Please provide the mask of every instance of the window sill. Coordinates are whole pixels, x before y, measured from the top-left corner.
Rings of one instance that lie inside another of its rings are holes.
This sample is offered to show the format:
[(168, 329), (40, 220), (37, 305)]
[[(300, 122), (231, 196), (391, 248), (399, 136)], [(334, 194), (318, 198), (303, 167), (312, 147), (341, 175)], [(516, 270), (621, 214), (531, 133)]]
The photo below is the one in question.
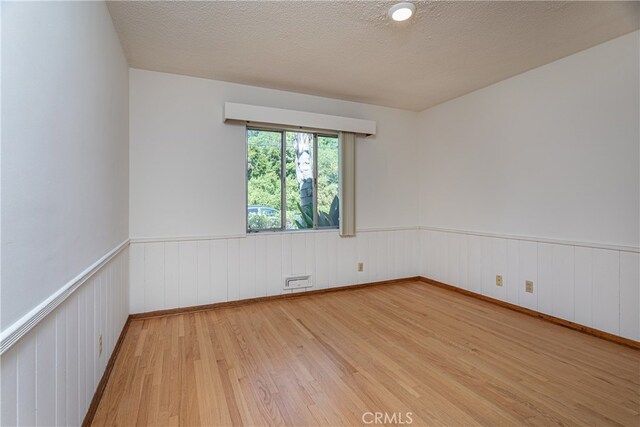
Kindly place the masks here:
[(289, 230), (267, 230), (246, 231), (246, 236), (262, 235), (285, 234), (300, 234), (319, 233), (323, 233), (334, 232), (339, 231), (339, 226), (334, 228), (327, 228), (311, 229)]

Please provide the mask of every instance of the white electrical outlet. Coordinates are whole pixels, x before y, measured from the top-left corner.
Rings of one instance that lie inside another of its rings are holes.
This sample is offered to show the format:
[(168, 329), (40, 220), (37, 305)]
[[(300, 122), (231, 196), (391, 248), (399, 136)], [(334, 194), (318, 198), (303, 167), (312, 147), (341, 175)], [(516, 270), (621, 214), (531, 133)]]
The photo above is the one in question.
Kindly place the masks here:
[(526, 280), (525, 283), (525, 291), (528, 293), (533, 293), (534, 291), (534, 286), (533, 281)]
[(357, 266), (357, 271), (359, 272), (363, 272), (364, 270), (364, 264), (363, 262), (359, 262)]

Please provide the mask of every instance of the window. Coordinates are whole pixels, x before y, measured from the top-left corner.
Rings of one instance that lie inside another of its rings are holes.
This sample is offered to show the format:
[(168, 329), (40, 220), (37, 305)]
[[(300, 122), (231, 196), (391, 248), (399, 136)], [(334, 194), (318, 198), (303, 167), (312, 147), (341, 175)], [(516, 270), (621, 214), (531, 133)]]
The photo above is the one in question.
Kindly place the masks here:
[(332, 228), (339, 228), (339, 193), (338, 136), (312, 132), (247, 128), (247, 228), (248, 232)]

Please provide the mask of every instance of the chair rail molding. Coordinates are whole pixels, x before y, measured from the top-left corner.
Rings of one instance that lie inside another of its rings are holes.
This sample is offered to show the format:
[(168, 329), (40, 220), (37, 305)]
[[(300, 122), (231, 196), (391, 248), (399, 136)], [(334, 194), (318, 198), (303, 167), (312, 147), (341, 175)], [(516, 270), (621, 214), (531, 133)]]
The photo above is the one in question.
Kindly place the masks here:
[[(307, 234), (334, 233), (338, 232), (338, 228), (331, 228), (327, 229), (301, 230), (271, 231), (264, 231), (252, 233), (247, 233), (223, 235), (200, 235), (178, 236), (164, 236), (142, 237), (131, 237), (129, 242), (133, 244), (142, 243), (165, 242), (197, 241), (206, 240), (235, 239), (258, 236), (267, 236), (287, 234), (293, 235), (298, 234)], [(417, 226), (398, 226), (396, 227), (372, 227), (357, 229), (356, 233), (384, 232), (385, 231), (404, 231), (411, 230), (416, 231), (421, 228)]]
[(0, 356), (4, 353), (14, 344), (18, 341), (38, 324), (44, 318), (61, 304), (77, 289), (81, 286), (113, 258), (129, 245), (131, 239), (127, 238), (82, 272), (59, 289), (6, 329), (0, 335)]
[(605, 243), (581, 241), (575, 241), (559, 239), (532, 236), (518, 235), (466, 230), (445, 228), (426, 226), (418, 226), (420, 230), (432, 231), (488, 237), (524, 241), (555, 244), (611, 250), (636, 253), (640, 253), (640, 247), (636, 246), (618, 245), (614, 245)]

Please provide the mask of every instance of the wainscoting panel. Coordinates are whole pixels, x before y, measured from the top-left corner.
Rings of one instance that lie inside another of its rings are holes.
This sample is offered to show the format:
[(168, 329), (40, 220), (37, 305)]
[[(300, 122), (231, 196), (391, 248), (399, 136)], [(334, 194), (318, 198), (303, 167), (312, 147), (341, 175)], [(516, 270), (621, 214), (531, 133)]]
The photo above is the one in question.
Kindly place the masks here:
[[(483, 293), (481, 288), (482, 282), (482, 238), (478, 236), (467, 236), (468, 244), (468, 262), (469, 268), (468, 272), (469, 276), (468, 281), (468, 290), (478, 293)], [(437, 238), (437, 241), (449, 239), (447, 238), (450, 237), (443, 233), (433, 232), (432, 236)], [(437, 248), (433, 248), (431, 251), (437, 251)]]
[(640, 322), (637, 314), (640, 303), (640, 257), (636, 254), (621, 251), (620, 256), (620, 334), (623, 336), (640, 336)]
[(619, 327), (620, 309), (620, 253), (617, 251), (598, 249), (593, 249), (593, 292), (592, 309), (594, 328), (619, 335), (620, 331)]
[[(418, 270), (422, 276), (593, 328), (634, 340), (640, 341), (640, 256), (638, 252), (580, 245), (542, 242), (513, 238), (494, 237), (449, 231), (420, 229), (420, 259)], [(503, 275), (503, 287), (496, 286), (495, 275)], [(533, 281), (533, 293), (526, 292), (525, 281)]]
[[(420, 251), (419, 232), (413, 228), (396, 230), (362, 231), (352, 238), (341, 238), (336, 230), (312, 232), (272, 233), (251, 234), (244, 238), (217, 238), (189, 241), (131, 242), (130, 311), (135, 313), (230, 301), (295, 292), (305, 292), (306, 288), (292, 291), (283, 289), (285, 276), (312, 275), (313, 289), (321, 289), (407, 277), (417, 276)], [(364, 271), (358, 272), (358, 262), (364, 263)]]
[(592, 267), (593, 263), (592, 248), (582, 247), (574, 247), (574, 321), (585, 326), (594, 327), (592, 319), (592, 300), (593, 280)]
[[(130, 253), (126, 246), (85, 281), (59, 305), (1, 355), (2, 397), (0, 404), (0, 426), (23, 426), (80, 425), (84, 417), (129, 313), (129, 299), (128, 286)], [(98, 354), (98, 338), (102, 335), (103, 346), (102, 355)]]

